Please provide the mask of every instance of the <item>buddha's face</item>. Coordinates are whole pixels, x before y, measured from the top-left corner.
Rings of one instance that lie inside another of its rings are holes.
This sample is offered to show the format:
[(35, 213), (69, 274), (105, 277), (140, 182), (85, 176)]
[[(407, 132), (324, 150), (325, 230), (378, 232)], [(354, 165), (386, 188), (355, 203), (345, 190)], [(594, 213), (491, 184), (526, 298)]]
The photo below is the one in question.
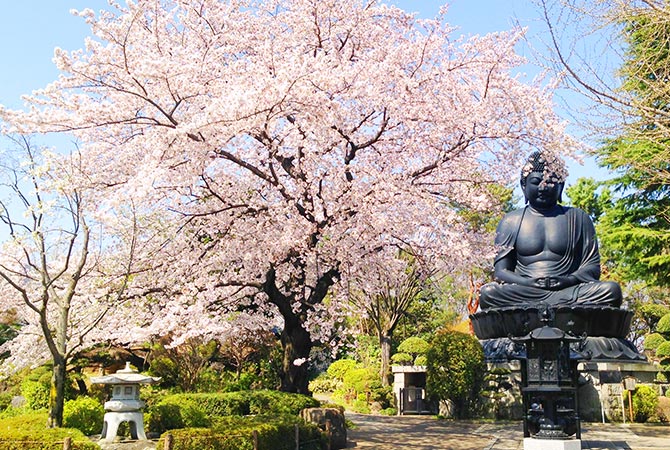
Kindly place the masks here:
[(531, 207), (540, 210), (552, 208), (557, 204), (561, 195), (563, 187), (563, 183), (545, 180), (543, 172), (531, 172), (526, 178), (525, 182), (522, 187), (525, 197)]

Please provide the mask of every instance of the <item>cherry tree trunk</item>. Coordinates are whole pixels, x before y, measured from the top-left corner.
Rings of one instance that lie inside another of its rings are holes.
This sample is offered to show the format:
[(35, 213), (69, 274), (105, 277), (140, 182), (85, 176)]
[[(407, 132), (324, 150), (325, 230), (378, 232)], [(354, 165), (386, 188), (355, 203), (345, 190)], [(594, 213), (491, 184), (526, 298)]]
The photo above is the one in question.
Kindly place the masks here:
[(311, 395), (308, 386), (308, 369), (309, 365), (308, 360), (313, 344), (310, 334), (303, 327), (299, 320), (285, 317), (285, 324), (284, 329), (281, 335), (281, 341), (283, 349), (283, 359), (280, 390), (283, 391)]
[(273, 267), (267, 271), (263, 291), (268, 295), (269, 301), (276, 306), (284, 320), (284, 327), (280, 337), (283, 350), (283, 359), (280, 390), (290, 392), (311, 395), (308, 386), (308, 373), (310, 353), (314, 344), (312, 337), (306, 327), (307, 317), (311, 307), (322, 302), (335, 279), (339, 274), (338, 268), (334, 267), (321, 275), (308, 298), (302, 299), (298, 308), (292, 307), (296, 302), (295, 294), (286, 295), (276, 286), (276, 273)]
[(64, 399), (66, 378), (66, 362), (65, 358), (59, 356), (53, 358), (53, 367), (49, 400), (49, 413), (47, 426), (50, 428), (61, 427), (63, 420)]
[(391, 336), (385, 333), (379, 335), (379, 339), (381, 352), (381, 364), (380, 373), (381, 381), (383, 386), (390, 386), (390, 367), (391, 345)]

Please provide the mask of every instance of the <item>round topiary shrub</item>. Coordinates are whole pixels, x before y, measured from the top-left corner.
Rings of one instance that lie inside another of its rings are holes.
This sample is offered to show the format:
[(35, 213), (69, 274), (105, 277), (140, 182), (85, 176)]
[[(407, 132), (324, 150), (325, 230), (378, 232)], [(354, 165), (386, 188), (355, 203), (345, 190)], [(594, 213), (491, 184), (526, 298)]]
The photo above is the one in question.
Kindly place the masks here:
[(426, 354), (431, 346), (425, 340), (419, 337), (409, 337), (402, 342), (398, 347), (397, 351), (399, 352), (411, 354), (415, 355), (419, 355)]
[(72, 400), (66, 401), (64, 405), (63, 416), (63, 425), (68, 428), (76, 428), (86, 435), (99, 434), (102, 430), (105, 411), (102, 404), (96, 399), (86, 396), (82, 396)]
[(391, 360), (393, 364), (398, 365), (412, 365), (413, 363), (413, 359), (411, 355), (407, 353), (401, 352), (392, 355)]
[(656, 332), (668, 336), (670, 336), (670, 313), (663, 315), (656, 325)]
[(652, 333), (645, 336), (644, 341), (644, 349), (650, 351), (656, 351), (659, 345), (663, 343), (663, 342), (667, 342), (665, 338), (660, 334), (658, 333)]
[(653, 303), (647, 303), (639, 306), (636, 311), (636, 314), (642, 317), (643, 320), (647, 323), (650, 328), (655, 328), (659, 321), (662, 317), (670, 312), (670, 308), (664, 305)]
[(670, 357), (670, 341), (666, 341), (659, 344), (655, 352), (657, 357), (662, 359)]

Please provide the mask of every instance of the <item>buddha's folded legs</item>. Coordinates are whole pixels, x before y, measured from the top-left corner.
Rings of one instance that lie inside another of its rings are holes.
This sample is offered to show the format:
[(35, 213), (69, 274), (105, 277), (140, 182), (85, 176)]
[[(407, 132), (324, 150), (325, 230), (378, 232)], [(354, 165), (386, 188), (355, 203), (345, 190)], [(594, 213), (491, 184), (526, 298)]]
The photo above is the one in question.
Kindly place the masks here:
[(622, 296), (619, 285), (615, 282), (603, 281), (595, 281), (577, 285), (566, 289), (554, 291), (542, 289), (534, 287), (511, 284), (489, 283), (483, 286), (480, 291), (480, 306), (482, 310), (490, 308), (515, 306), (536, 304), (541, 302), (552, 305), (579, 304), (586, 304), (617, 307), (621, 306)]

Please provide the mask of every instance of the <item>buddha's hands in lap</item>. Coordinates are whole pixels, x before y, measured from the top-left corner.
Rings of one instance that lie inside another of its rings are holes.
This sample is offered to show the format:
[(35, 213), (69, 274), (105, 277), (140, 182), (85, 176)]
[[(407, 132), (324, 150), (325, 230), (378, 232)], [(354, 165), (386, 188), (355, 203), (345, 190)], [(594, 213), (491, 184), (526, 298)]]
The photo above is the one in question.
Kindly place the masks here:
[(573, 286), (577, 283), (575, 278), (570, 276), (549, 276), (545, 277), (541, 277), (532, 279), (528, 279), (529, 283), (527, 285), (541, 289), (548, 290), (556, 291), (564, 289)]

